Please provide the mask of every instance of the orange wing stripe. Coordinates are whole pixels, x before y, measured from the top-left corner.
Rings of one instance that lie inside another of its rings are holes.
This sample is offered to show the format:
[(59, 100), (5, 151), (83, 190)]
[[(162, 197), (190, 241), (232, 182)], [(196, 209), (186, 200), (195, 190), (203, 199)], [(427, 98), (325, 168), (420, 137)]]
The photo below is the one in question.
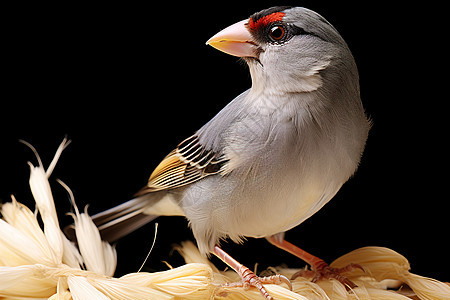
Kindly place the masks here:
[(213, 151), (204, 149), (199, 142), (198, 137), (194, 135), (180, 143), (176, 149), (169, 153), (153, 171), (146, 186), (135, 195), (142, 195), (149, 192), (173, 188), (179, 187), (190, 183), (210, 175), (218, 173), (223, 165), (226, 161), (218, 157)]

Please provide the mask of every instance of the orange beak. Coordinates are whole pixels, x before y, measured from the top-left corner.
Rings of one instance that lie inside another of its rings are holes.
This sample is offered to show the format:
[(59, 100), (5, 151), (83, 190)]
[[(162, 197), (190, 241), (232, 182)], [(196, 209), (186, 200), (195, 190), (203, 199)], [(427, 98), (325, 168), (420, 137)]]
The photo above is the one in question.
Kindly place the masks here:
[(209, 39), (206, 44), (211, 46), (215, 48), (228, 54), (240, 57), (256, 57), (256, 51), (257, 47), (253, 40), (251, 35), (247, 28), (248, 20), (243, 20), (232, 25), (224, 29)]

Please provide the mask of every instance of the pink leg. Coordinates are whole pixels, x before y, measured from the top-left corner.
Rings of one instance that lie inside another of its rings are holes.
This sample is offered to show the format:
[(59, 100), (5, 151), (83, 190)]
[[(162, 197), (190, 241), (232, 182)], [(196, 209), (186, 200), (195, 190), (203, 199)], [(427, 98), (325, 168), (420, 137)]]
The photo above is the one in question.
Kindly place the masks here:
[(285, 276), (281, 275), (277, 275), (266, 277), (258, 277), (251, 271), (246, 267), (238, 262), (218, 246), (215, 246), (213, 253), (238, 273), (242, 280), (242, 282), (232, 283), (226, 284), (226, 286), (231, 287), (243, 287), (247, 289), (251, 287), (256, 287), (267, 300), (272, 300), (273, 298), (268, 293), (266, 289), (264, 288), (263, 283), (272, 284), (279, 284), (283, 282), (287, 284), (292, 291), (292, 287), (290, 282)]
[(336, 279), (347, 287), (355, 289), (356, 285), (346, 277), (340, 273), (348, 272), (356, 268), (358, 268), (365, 271), (361, 265), (357, 264), (351, 264), (343, 268), (331, 268), (326, 262), (319, 258), (284, 240), (273, 236), (268, 238), (269, 242), (281, 249), (282, 249), (298, 257), (303, 260), (311, 266), (312, 271), (307, 271), (303, 270), (296, 273), (292, 276), (292, 280), (300, 276), (306, 276), (312, 274), (313, 276), (313, 282), (317, 282), (319, 280), (323, 278), (332, 278)]

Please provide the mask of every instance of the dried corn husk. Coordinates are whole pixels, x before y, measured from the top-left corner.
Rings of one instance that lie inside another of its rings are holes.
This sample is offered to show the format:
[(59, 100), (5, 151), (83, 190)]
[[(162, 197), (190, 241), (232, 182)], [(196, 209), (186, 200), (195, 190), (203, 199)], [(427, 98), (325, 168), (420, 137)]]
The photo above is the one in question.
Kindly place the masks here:
[[(407, 259), (393, 250), (381, 247), (363, 247), (340, 257), (330, 265), (337, 268), (345, 266), (351, 262), (361, 264), (365, 269), (368, 274), (376, 280), (381, 282), (385, 280), (396, 280), (409, 286), (417, 295), (421, 299), (450, 299), (450, 289), (449, 285), (430, 278), (417, 275), (409, 272), (410, 266)], [(348, 277), (357, 277), (366, 275), (360, 270), (354, 270)]]
[[(165, 271), (152, 273), (140, 272), (128, 274), (119, 278), (112, 278), (117, 260), (115, 248), (101, 240), (99, 233), (86, 210), (81, 214), (77, 208), (71, 191), (64, 183), (60, 182), (69, 192), (75, 208), (74, 219), (78, 247), (68, 240), (60, 229), (50, 185), (48, 180), (63, 150), (69, 143), (65, 138), (46, 172), (37, 153), (28, 143), (36, 154), (39, 163), (36, 168), (30, 163), (30, 185), (38, 210), (36, 214), (12, 197), (12, 201), (1, 205), (0, 234), (0, 299), (49, 299), (53, 300), (104, 299), (262, 299), (260, 292), (254, 289), (222, 287), (222, 283), (239, 280), (239, 276), (232, 270), (221, 272), (200, 254), (193, 242), (186, 242), (177, 248), (186, 260), (186, 265)], [(364, 266), (366, 274), (357, 269), (348, 274), (349, 278), (359, 286), (349, 292), (337, 280), (322, 280), (315, 284), (304, 278), (298, 278), (292, 283), (293, 291), (277, 285), (265, 285), (268, 292), (276, 299), (324, 300), (349, 299), (411, 299), (403, 295), (387, 289), (407, 284), (412, 290), (411, 296), (417, 295), (420, 299), (450, 299), (450, 286), (436, 280), (409, 273), (410, 266), (406, 258), (392, 250), (380, 247), (365, 247), (351, 252), (332, 262), (331, 267), (341, 267), (351, 263), (357, 263)], [(289, 277), (298, 270), (278, 267), (277, 272)], [(43, 230), (39, 224), (38, 216), (42, 219)]]

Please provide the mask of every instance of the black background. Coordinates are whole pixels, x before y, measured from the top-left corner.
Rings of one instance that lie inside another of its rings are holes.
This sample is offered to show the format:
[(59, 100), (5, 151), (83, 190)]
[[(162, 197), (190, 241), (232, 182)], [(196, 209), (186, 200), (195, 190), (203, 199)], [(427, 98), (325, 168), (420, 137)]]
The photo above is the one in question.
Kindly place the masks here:
[[(89, 204), (89, 212), (93, 214), (128, 200), (145, 184), (152, 170), (167, 153), (211, 118), (232, 99), (251, 85), (248, 70), (239, 60), (205, 45), (206, 40), (221, 29), (262, 9), (275, 5), (291, 5), (304, 6), (319, 12), (337, 28), (349, 45), (359, 68), (362, 100), (368, 115), (374, 122), (359, 170), (328, 205), (300, 226), (288, 232), (286, 238), (328, 262), (358, 247), (373, 245), (389, 247), (406, 256), (411, 263), (412, 272), (446, 281), (450, 280), (447, 257), (450, 251), (448, 240), (448, 167), (447, 74), (443, 73), (446, 54), (445, 34), (439, 31), (441, 18), (435, 14), (443, 9), (428, 1), (420, 6), (377, 1), (372, 4), (312, 1), (254, 1), (250, 3), (228, 1), (206, 4), (167, 2), (149, 5), (122, 4), (23, 6), (8, 7), (2, 10), (1, 65), (2, 78), (0, 120), (0, 198), (4, 203), (12, 193), (22, 202), (33, 207), (28, 186), (29, 168), (25, 161), (37, 163), (31, 151), (17, 141), (22, 138), (35, 146), (47, 167), (65, 134), (73, 142), (62, 155), (51, 180), (61, 223), (66, 226), (72, 220), (62, 213), (71, 210), (67, 194), (53, 179), (59, 178), (72, 188), (79, 207)], [(160, 226), (156, 244), (145, 270), (162, 270), (167, 268), (162, 260), (176, 266), (183, 262), (178, 255), (171, 253), (172, 245), (193, 237), (184, 218), (158, 218)], [(251, 269), (257, 261), (260, 269), (285, 263), (292, 267), (302, 267), (304, 263), (270, 245), (263, 239), (249, 239), (243, 246), (226, 243), (223, 248)], [(118, 275), (138, 270), (152, 244), (154, 227), (150, 224), (118, 242)], [(214, 260), (221, 269), (225, 266)]]

